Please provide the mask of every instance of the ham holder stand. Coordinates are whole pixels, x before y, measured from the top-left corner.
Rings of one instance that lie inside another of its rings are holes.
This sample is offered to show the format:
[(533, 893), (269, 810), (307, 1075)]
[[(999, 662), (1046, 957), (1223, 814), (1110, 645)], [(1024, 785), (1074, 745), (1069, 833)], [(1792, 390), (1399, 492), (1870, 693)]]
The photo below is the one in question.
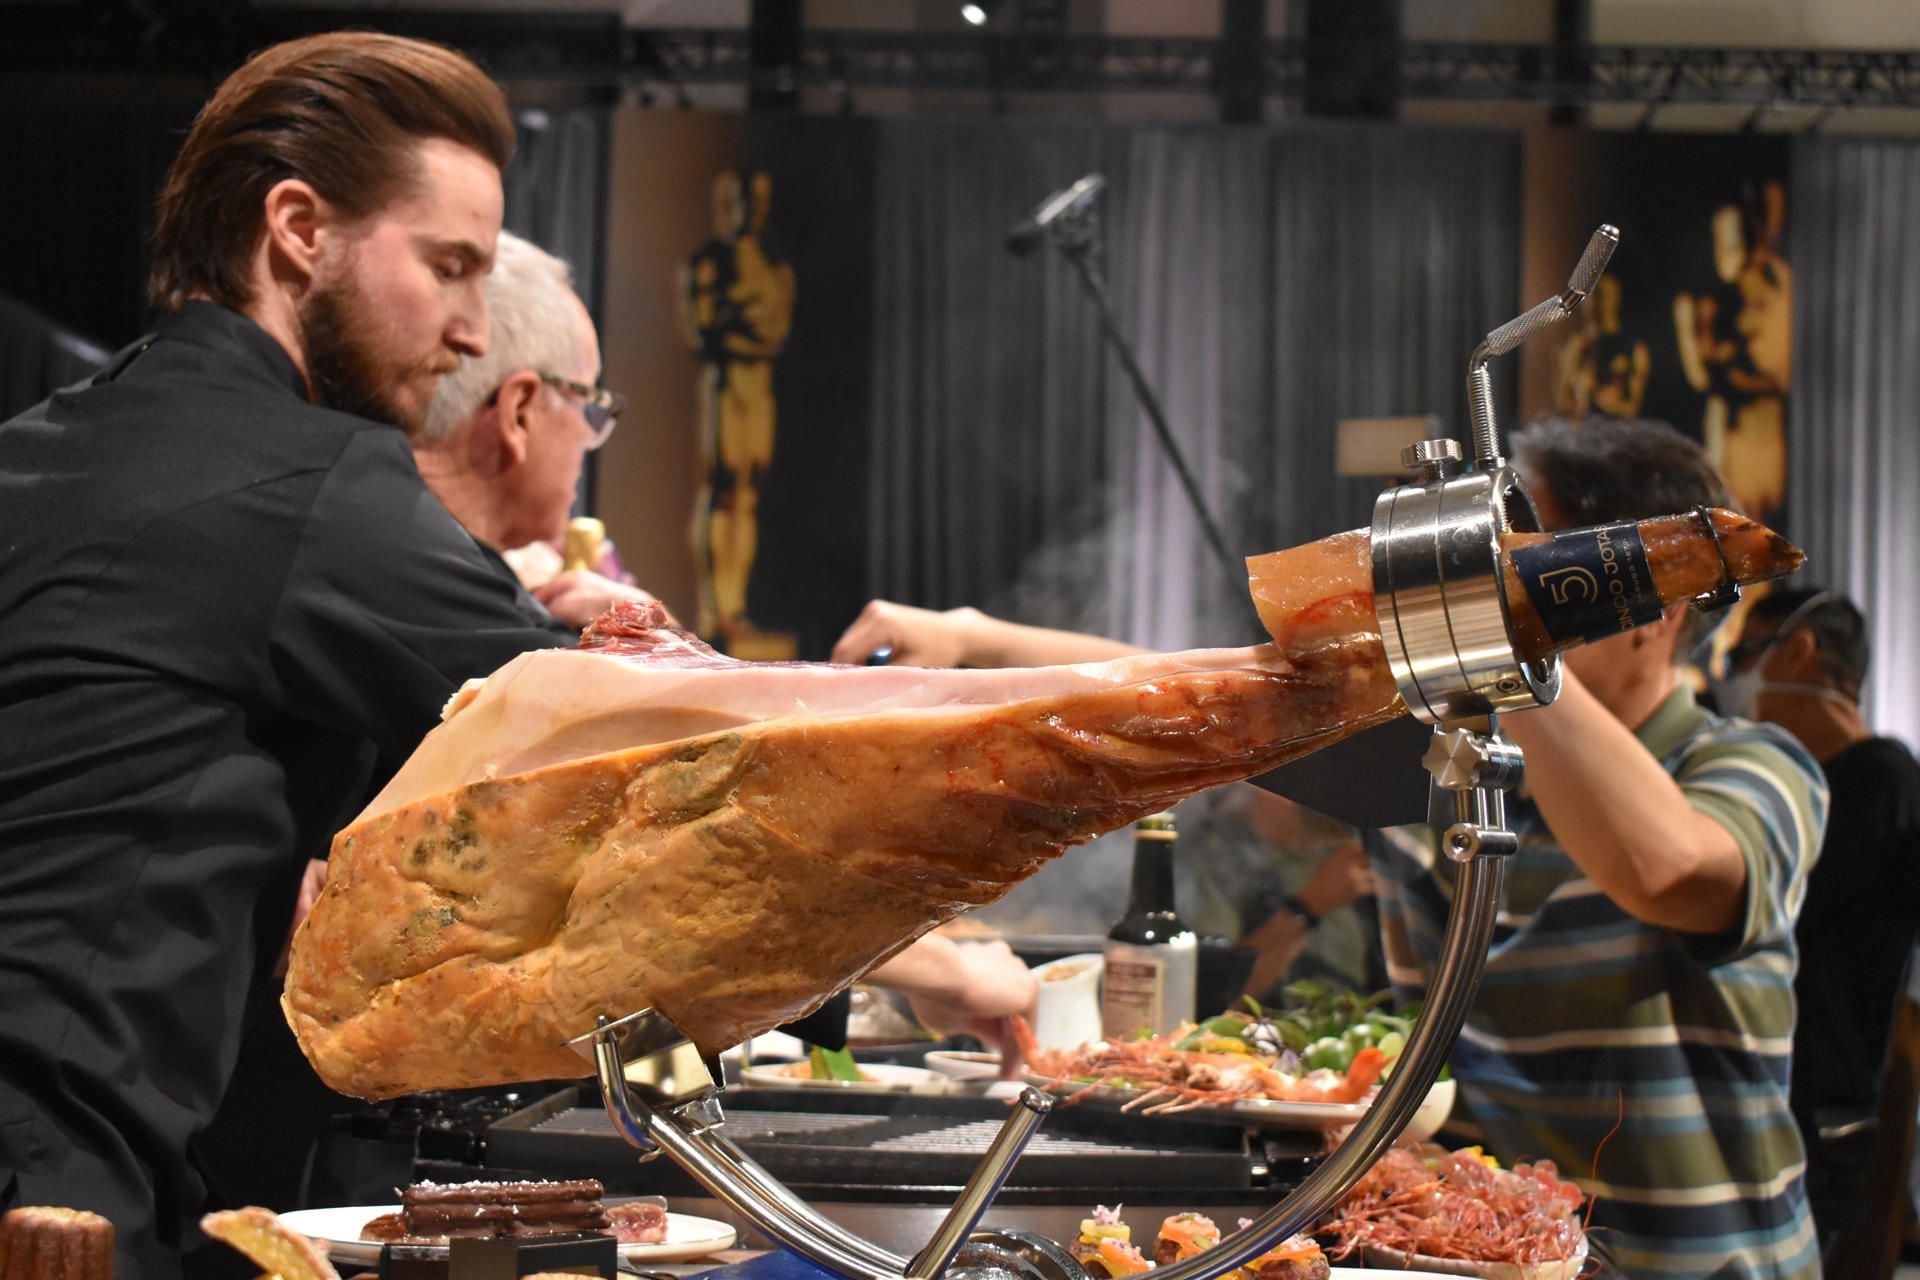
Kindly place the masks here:
[[(1442, 829), (1442, 847), (1463, 867), (1430, 993), (1396, 1071), (1344, 1142), (1290, 1193), (1246, 1228), (1191, 1259), (1154, 1270), (1155, 1280), (1209, 1280), (1252, 1261), (1338, 1204), (1405, 1127), (1433, 1083), (1459, 1031), (1485, 964), (1508, 855), (1518, 843), (1505, 821), (1504, 794), (1519, 782), (1523, 753), (1499, 732), (1500, 713), (1551, 703), (1560, 691), (1559, 658), (1523, 663), (1514, 653), (1497, 555), (1500, 532), (1539, 528), (1531, 500), (1502, 455), (1486, 363), (1572, 313), (1595, 286), (1619, 237), (1611, 226), (1596, 231), (1564, 291), (1494, 331), (1472, 352), (1468, 380), (1472, 438), (1467, 453), (1451, 438), (1424, 441), (1406, 450), (1415, 481), (1383, 492), (1375, 506), (1371, 540), (1376, 605), (1398, 691), (1415, 717), (1434, 728), (1424, 762), (1431, 775), (1429, 819)], [(1087, 1280), (1062, 1246), (1032, 1233), (978, 1226), (981, 1218), (1055, 1100), (1031, 1087), (1020, 1096), (986, 1155), (928, 1243), (908, 1259), (852, 1234), (802, 1202), (726, 1136), (718, 1064), (702, 1057), (669, 1020), (650, 1009), (601, 1024), (570, 1044), (593, 1064), (615, 1132), (649, 1159), (664, 1154), (783, 1248), (709, 1274), (746, 1280), (798, 1280), (826, 1275), (858, 1280)]]

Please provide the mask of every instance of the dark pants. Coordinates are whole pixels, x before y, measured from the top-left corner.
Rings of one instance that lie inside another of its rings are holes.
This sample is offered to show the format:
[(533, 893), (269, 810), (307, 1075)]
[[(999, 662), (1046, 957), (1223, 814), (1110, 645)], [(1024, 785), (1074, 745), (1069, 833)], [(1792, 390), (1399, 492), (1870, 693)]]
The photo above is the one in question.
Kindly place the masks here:
[[(1825, 1251), (1839, 1233), (1853, 1225), (1863, 1208), (1863, 1184), (1878, 1138), (1877, 1127), (1870, 1123), (1844, 1136), (1822, 1139), (1816, 1129), (1810, 1132), (1803, 1128), (1803, 1137), (1808, 1151), (1807, 1192), (1821, 1249)], [(1833, 1117), (1825, 1117), (1829, 1129), (1834, 1128)]]

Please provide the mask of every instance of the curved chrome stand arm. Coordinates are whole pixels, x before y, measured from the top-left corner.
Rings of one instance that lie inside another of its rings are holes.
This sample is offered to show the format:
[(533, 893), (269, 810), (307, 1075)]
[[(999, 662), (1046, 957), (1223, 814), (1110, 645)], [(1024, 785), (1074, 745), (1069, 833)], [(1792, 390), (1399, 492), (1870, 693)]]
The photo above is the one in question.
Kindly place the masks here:
[(720, 1132), (722, 1121), (713, 1074), (669, 1021), (649, 1010), (612, 1022), (603, 1017), (595, 1031), (570, 1043), (592, 1059), (606, 1109), (618, 1135), (650, 1157), (665, 1153), (713, 1195), (736, 1209), (779, 1242), (825, 1270), (857, 1280), (931, 1280), (946, 1273), (964, 1249), (991, 1260), (998, 1272), (1038, 1280), (1083, 1280), (1076, 1270), (1059, 1277), (1032, 1246), (1045, 1242), (974, 1240), (978, 1221), (1055, 1101), (1038, 1090), (1026, 1089), (962, 1193), (927, 1245), (910, 1262), (874, 1245), (815, 1212)]
[(944, 1274), (971, 1236), (992, 1199), (1004, 1183), (1014, 1163), (1055, 1102), (1051, 1096), (1031, 1087), (1024, 1090), (981, 1165), (977, 1168), (952, 1209), (927, 1244), (911, 1262), (906, 1275), (912, 1280), (931, 1280)]
[(1490, 853), (1468, 861), (1450, 918), (1429, 1000), (1393, 1076), (1366, 1115), (1331, 1156), (1279, 1204), (1265, 1213), (1243, 1232), (1186, 1261), (1154, 1269), (1154, 1280), (1206, 1280), (1246, 1264), (1322, 1215), (1342, 1199), (1401, 1132), (1426, 1095), (1456, 1037), (1477, 985), (1484, 965), (1504, 875), (1504, 860)]
[(609, 1118), (624, 1141), (650, 1154), (665, 1153), (713, 1195), (741, 1211), (776, 1240), (822, 1267), (855, 1280), (898, 1280), (904, 1273), (906, 1261), (850, 1233), (809, 1208), (756, 1163), (715, 1132), (721, 1120), (716, 1099), (717, 1086), (703, 1065), (687, 1079), (668, 1079), (662, 1087), (647, 1087), (639, 1099), (630, 1083), (622, 1046), (637, 1046), (650, 1055), (669, 1053), (685, 1041), (670, 1022), (649, 1010), (612, 1022), (603, 1017), (597, 1030), (570, 1043), (578, 1050), (591, 1055)]

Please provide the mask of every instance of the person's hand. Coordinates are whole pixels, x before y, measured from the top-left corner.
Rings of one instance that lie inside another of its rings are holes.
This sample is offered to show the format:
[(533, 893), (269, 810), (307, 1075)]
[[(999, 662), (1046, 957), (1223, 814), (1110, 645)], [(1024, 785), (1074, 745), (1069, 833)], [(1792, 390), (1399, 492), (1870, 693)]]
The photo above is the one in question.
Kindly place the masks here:
[[(1374, 872), (1360, 842), (1349, 839), (1322, 858), (1304, 886), (1293, 896), (1318, 919), (1376, 891)], [(1259, 953), (1246, 983), (1246, 994), (1262, 1001), (1290, 970), (1315, 928), (1305, 918), (1283, 906), (1241, 940)]]
[(293, 918), (289, 927), (288, 935), (274, 969), (275, 976), (285, 976), (289, 964), (291, 943), (294, 935), (315, 904), (326, 884), (328, 873), (328, 863), (323, 860), (309, 860), (298, 891)]
[(1301, 902), (1321, 918), (1332, 912), (1374, 892), (1376, 887), (1373, 869), (1361, 845), (1356, 841), (1343, 845), (1322, 859), (1297, 896)]
[(959, 991), (953, 996), (907, 994), (911, 1006), (920, 1023), (939, 1034), (973, 1036), (987, 1051), (999, 1054), (1001, 1079), (1016, 1079), (1023, 1056), (1010, 1022), (1015, 1015), (1033, 1020), (1039, 985), (1030, 968), (1002, 941), (956, 944), (960, 955)]
[(833, 647), (832, 662), (858, 665), (866, 662), (869, 656), (881, 648), (891, 648), (893, 664), (927, 667), (953, 667), (962, 665), (968, 655), (968, 633), (979, 613), (970, 607), (936, 611), (880, 600), (871, 601)]
[[(572, 570), (559, 575), (532, 591), (533, 596), (556, 617), (570, 626), (583, 628), (615, 605), (622, 603), (659, 604), (658, 598), (640, 588), (615, 581), (590, 570)], [(662, 606), (670, 626), (678, 628), (680, 623)]]
[(1016, 1015), (1032, 1019), (1038, 993), (1038, 982), (1029, 968), (1003, 940), (958, 943), (930, 934), (909, 949), (916, 972), (902, 972), (899, 966), (889, 978), (885, 968), (870, 976), (904, 993), (917, 1019), (929, 1030), (943, 1035), (969, 1034), (1000, 1055), (1002, 1078), (1013, 1078), (1022, 1056), (1014, 1038), (1010, 1019)]

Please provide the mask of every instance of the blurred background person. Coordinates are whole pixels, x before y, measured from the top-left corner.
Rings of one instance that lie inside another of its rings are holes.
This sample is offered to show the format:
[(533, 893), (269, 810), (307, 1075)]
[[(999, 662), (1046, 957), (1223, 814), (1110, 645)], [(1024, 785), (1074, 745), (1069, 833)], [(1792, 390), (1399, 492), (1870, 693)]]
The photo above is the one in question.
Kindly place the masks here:
[(1810, 1198), (1823, 1245), (1848, 1226), (1861, 1207), (1869, 1154), (1880, 1136), (1875, 1129), (1889, 1031), (1920, 923), (1920, 766), (1904, 743), (1872, 734), (1859, 705), (1870, 659), (1866, 620), (1850, 598), (1821, 588), (1777, 585), (1751, 607), (1738, 642), (1728, 653), (1728, 676), (1718, 689), (1724, 712), (1776, 723), (1795, 736), (1820, 763), (1832, 795), (1826, 834), (1809, 880), (1797, 931), (1800, 951), (1792, 1087), (1793, 1109), (1808, 1149)]
[(1386, 986), (1373, 900), (1374, 875), (1357, 833), (1345, 824), (1254, 786), (1233, 786), (1196, 796), (1181, 806), (1183, 833), (1178, 868), (1183, 874), (1181, 913), (1200, 931), (1231, 938), (1256, 952), (1244, 991), (1264, 1005), (1279, 1006), (1287, 983), (1305, 979), (1324, 981), (1339, 989), (1371, 993)]

